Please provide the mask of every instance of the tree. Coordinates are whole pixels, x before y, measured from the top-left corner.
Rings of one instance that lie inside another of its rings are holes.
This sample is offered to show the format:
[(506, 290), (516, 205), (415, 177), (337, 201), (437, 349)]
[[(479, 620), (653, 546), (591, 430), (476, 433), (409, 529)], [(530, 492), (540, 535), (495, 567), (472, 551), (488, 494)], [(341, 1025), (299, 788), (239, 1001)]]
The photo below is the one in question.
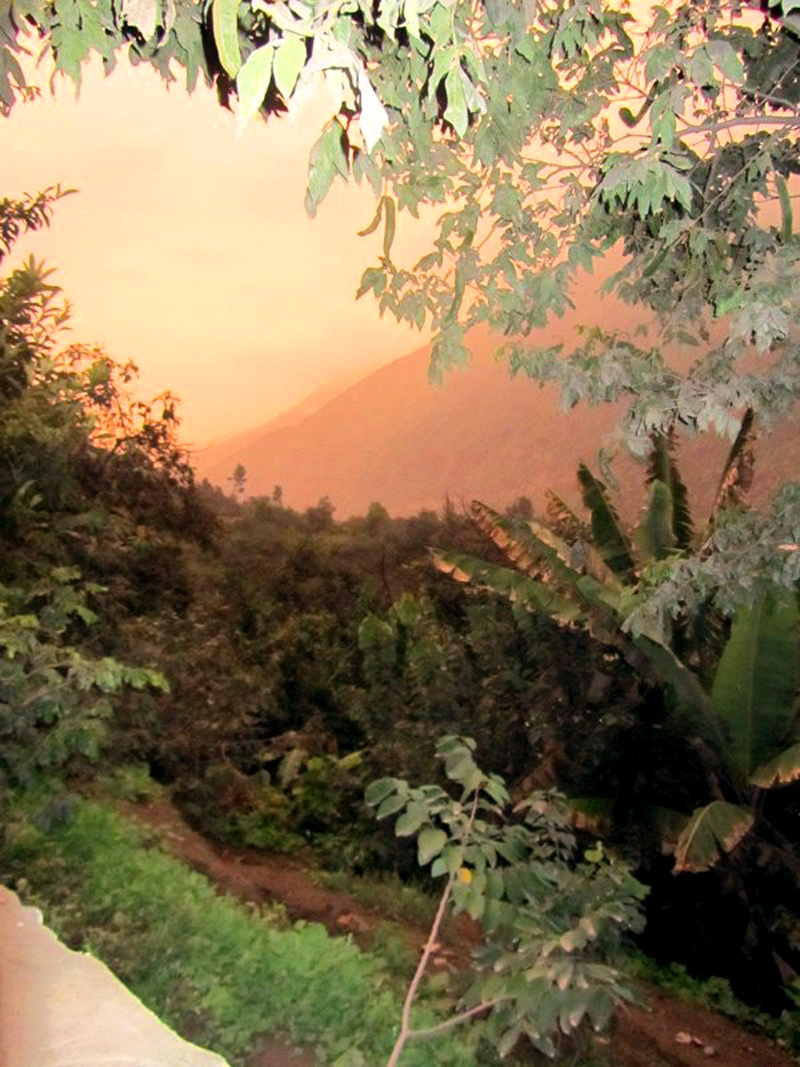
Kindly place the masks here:
[[(380, 818), (399, 815), (394, 832), (401, 837), (416, 836), (419, 865), (431, 865), (431, 876), (445, 880), (438, 909), (405, 1000), (398, 1036), (386, 1067), (395, 1067), (409, 1039), (430, 1038), (480, 1016), (501, 1057), (508, 1054), (524, 1034), (536, 1050), (553, 1058), (561, 1035), (572, 1036), (589, 1021), (597, 1032), (607, 1025), (617, 1004), (636, 999), (620, 973), (606, 963), (626, 931), (641, 929), (640, 903), (647, 892), (621, 863), (606, 857), (601, 846), (581, 851), (557, 796), (538, 792), (514, 806), (515, 819), (508, 814), (510, 796), (501, 777), (481, 771), (474, 759), (475, 741), (446, 735), (436, 748), (448, 779), (461, 789), (457, 799), (438, 785), (411, 788), (406, 780), (387, 777), (369, 785), (364, 798)], [(465, 911), (483, 926), (486, 942), (475, 955), (473, 981), (462, 997), (458, 1013), (431, 1028), (414, 1029), (410, 1014), (421, 979), (434, 951), (441, 922), (449, 904), (456, 913)]]
[(246, 484), (246, 469), (243, 464), (238, 463), (232, 473), (228, 480), (231, 482), (236, 495), (239, 499), (244, 495)]
[[(109, 0), (58, 0), (46, 7), (25, 0), (6, 11), (0, 24), (0, 99), (7, 110), (29, 89), (16, 56), (41, 36), (59, 71), (79, 82), (83, 62), (96, 51), (110, 71), (122, 46), (172, 80), (174, 66), (184, 68), (189, 89), (201, 74), (228, 104), (236, 95), (239, 120), (292, 108), (324, 76), (339, 101), (311, 155), (307, 204), (312, 213), (336, 177), (368, 178), (381, 198), (371, 230), (384, 223), (383, 255), (361, 284), (389, 311), (418, 325), (431, 321), (437, 334), (434, 368), (462, 354), (462, 328), (484, 321), (521, 337), (567, 307), (584, 271), (621, 241), (623, 268), (607, 283), (610, 291), (690, 323), (696, 341), (699, 315), (728, 316), (723, 342), (691, 372), (692, 389), (666, 365), (658, 348), (641, 349), (612, 337), (593, 338), (566, 366), (550, 357), (514, 359), (535, 375), (562, 379), (569, 395), (643, 394), (629, 427), (638, 434), (677, 417), (694, 426), (725, 425), (730, 409), (746, 401), (759, 408), (784, 406), (797, 390), (797, 362), (789, 334), (797, 315), (791, 179), (796, 172), (800, 87), (796, 69), (800, 23), (793, 0), (745, 6), (714, 0), (672, 0), (634, 13), (608, 0), (549, 0), (525, 6), (506, 0), (479, 5), (469, 0), (402, 0), (376, 8), (365, 0), (263, 4), (258, 0), (223, 0), (111, 4)], [(407, 271), (391, 260), (397, 209), (414, 214), (430, 203), (443, 208), (432, 250)], [(755, 374), (730, 374), (752, 339), (768, 357)]]
[[(122, 46), (135, 62), (150, 62), (169, 82), (182, 67), (190, 90), (202, 75), (228, 107), (235, 98), (239, 122), (291, 109), (324, 78), (337, 101), (311, 154), (306, 204), (312, 215), (336, 178), (368, 180), (379, 199), (376, 215), (363, 234), (383, 228), (381, 256), (364, 274), (359, 293), (373, 292), (381, 310), (434, 332), (433, 375), (465, 356), (464, 329), (482, 322), (505, 331), (512, 370), (561, 384), (565, 404), (628, 398), (624, 437), (642, 452), (650, 432), (677, 424), (733, 434), (742, 406), (764, 413), (786, 411), (799, 395), (800, 361), (794, 336), (800, 311), (792, 201), (798, 172), (800, 15), (793, 0), (744, 4), (710, 0), (670, 0), (632, 10), (611, 0), (489, 0), (401, 0), (376, 6), (366, 0), (309, 0), (265, 5), (261, 0), (160, 0), (115, 4), (107, 0), (21, 0), (0, 15), (0, 103), (7, 109), (31, 91), (17, 57), (40, 37), (59, 71), (79, 83), (82, 64), (96, 52), (110, 71)], [(571, 305), (593, 266), (611, 252), (620, 264), (603, 289), (654, 313), (659, 326), (650, 343), (596, 328), (583, 334), (571, 352), (529, 349), (525, 337)], [(791, 491), (739, 539), (763, 547), (762, 570), (788, 587), (800, 577), (800, 552), (780, 547), (800, 543), (800, 499)], [(432, 205), (439, 213), (431, 250), (410, 267), (394, 262), (394, 238), (399, 212), (415, 216)], [(686, 355), (675, 348), (701, 343), (702, 355), (685, 374)], [(734, 595), (744, 595), (746, 583), (733, 567)], [(705, 577), (719, 569), (715, 551)]]
[[(614, 0), (424, 0), (373, 4), (365, 0), (302, 0), (265, 4), (260, 0), (160, 0), (115, 4), (108, 0), (21, 0), (0, 14), (0, 103), (6, 110), (31, 91), (17, 57), (40, 38), (59, 72), (79, 83), (83, 63), (96, 52), (111, 71), (123, 46), (134, 62), (150, 62), (169, 82), (182, 67), (189, 90), (202, 75), (228, 107), (235, 99), (239, 122), (291, 110), (324, 79), (337, 102), (311, 153), (306, 204), (312, 215), (336, 178), (369, 181), (379, 202), (365, 233), (383, 228), (381, 255), (363, 276), (359, 294), (373, 293), (381, 309), (405, 321), (434, 328), (433, 376), (465, 356), (464, 329), (482, 322), (506, 332), (512, 371), (560, 383), (565, 404), (628, 398), (624, 437), (643, 452), (650, 432), (678, 425), (733, 434), (743, 406), (762, 414), (786, 411), (800, 393), (800, 361), (795, 336), (800, 309), (793, 202), (798, 160), (800, 15), (793, 0), (729, 4), (720, 0), (670, 0), (632, 10)], [(727, 582), (736, 598), (748, 593), (741, 567), (726, 565), (744, 545), (762, 549), (751, 562), (787, 588), (800, 578), (800, 552), (790, 547), (800, 543), (800, 498), (788, 490), (768, 515), (723, 537), (693, 579)], [(594, 265), (611, 253), (618, 267), (603, 289), (654, 313), (657, 326), (650, 342), (595, 328), (582, 333), (571, 350), (528, 348), (525, 336), (571, 306)], [(394, 261), (394, 240), (399, 214), (415, 216), (431, 206), (439, 212), (430, 251), (409, 267)], [(688, 370), (687, 346), (699, 344), (701, 355)], [(682, 577), (665, 595), (680, 595), (691, 583)]]

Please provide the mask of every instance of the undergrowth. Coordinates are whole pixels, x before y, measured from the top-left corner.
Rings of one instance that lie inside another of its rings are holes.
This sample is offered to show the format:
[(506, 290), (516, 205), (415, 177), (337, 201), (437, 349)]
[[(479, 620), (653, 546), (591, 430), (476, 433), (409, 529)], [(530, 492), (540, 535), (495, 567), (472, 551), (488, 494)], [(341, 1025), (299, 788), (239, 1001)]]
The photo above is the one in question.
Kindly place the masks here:
[(327, 888), (347, 893), (364, 906), (380, 913), (382, 917), (399, 923), (410, 923), (426, 928), (430, 926), (436, 911), (438, 900), (414, 885), (405, 883), (395, 872), (375, 875), (357, 875), (344, 871), (318, 871), (314, 877)]
[[(178, 1032), (225, 1055), (233, 1065), (242, 1064), (263, 1033), (281, 1033), (297, 1045), (316, 1045), (320, 1062), (355, 1067), (386, 1062), (399, 1012), (399, 1000), (387, 970), (376, 955), (361, 952), (349, 939), (330, 937), (323, 926), (299, 923), (290, 928), (279, 929), (269, 917), (215, 892), (209, 882), (144, 840), (130, 823), (100, 804), (66, 796), (38, 810), (15, 808), (8, 821), (2, 854), (3, 880), (15, 886), (23, 898), (41, 908), (48, 924), (72, 947), (88, 949), (105, 961), (143, 1001)], [(471, 1067), (476, 1061), (475, 1034), (464, 1030), (432, 1042), (410, 1046), (404, 1061), (410, 1067)], [(436, 1021), (429, 1006), (419, 1016)]]
[[(642, 954), (635, 953), (625, 959), (625, 969), (630, 975), (646, 981), (677, 997), (722, 1014), (751, 1031), (764, 1033), (795, 1053), (800, 1053), (800, 1011), (784, 1011), (778, 1018), (745, 1004), (737, 998), (728, 981), (721, 977), (699, 979), (690, 975), (685, 966), (675, 963), (662, 966)], [(785, 986), (786, 992), (800, 1009), (800, 982), (796, 980)]]

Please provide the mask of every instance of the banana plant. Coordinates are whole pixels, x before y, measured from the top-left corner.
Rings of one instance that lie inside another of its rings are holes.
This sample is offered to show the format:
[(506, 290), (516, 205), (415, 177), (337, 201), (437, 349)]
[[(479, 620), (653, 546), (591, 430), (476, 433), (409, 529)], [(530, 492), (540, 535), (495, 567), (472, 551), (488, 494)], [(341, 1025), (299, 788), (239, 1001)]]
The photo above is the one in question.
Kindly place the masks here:
[[(564, 626), (586, 626), (597, 640), (617, 647), (636, 670), (669, 693), (678, 720), (701, 737), (707, 757), (710, 801), (683, 819), (675, 847), (676, 871), (702, 871), (732, 850), (753, 827), (761, 791), (800, 778), (800, 742), (800, 733), (795, 737), (797, 710), (795, 698), (800, 679), (797, 602), (791, 597), (768, 599), (741, 609), (727, 627), (709, 610), (675, 628), (631, 635), (624, 627), (660, 560), (703, 550), (722, 510), (740, 504), (753, 475), (753, 414), (748, 411), (722, 471), (711, 514), (698, 536), (694, 532), (686, 489), (676, 465), (672, 435), (655, 436), (647, 467), (649, 497), (638, 526), (631, 532), (625, 529), (603, 483), (582, 463), (577, 471), (589, 523), (577, 517), (555, 493), (548, 496), (548, 523), (503, 516), (477, 501), (471, 505), (472, 518), (506, 558), (504, 565), (441, 551), (433, 558), (438, 568), (464, 583), (503, 594), (521, 611), (544, 612)], [(676, 813), (669, 812), (663, 822), (674, 829)]]
[(800, 779), (800, 734), (798, 730), (798, 687), (800, 683), (800, 645), (797, 638), (800, 619), (796, 597), (788, 595), (773, 598), (765, 597), (753, 606), (741, 608), (734, 618), (729, 638), (717, 666), (711, 693), (712, 704), (723, 728), (724, 745), (721, 753), (727, 779), (714, 783), (718, 796), (695, 810), (681, 831), (675, 849), (675, 871), (703, 871), (735, 847), (753, 827), (761, 805), (762, 792)]
[[(673, 554), (688, 552), (692, 542), (692, 526), (686, 490), (677, 468), (671, 435), (655, 436), (647, 468), (649, 498), (638, 526), (630, 534), (624, 527), (603, 483), (581, 462), (577, 475), (590, 522), (582, 522), (556, 494), (548, 494), (548, 523), (503, 515), (475, 500), (469, 511), (474, 522), (501, 552), (507, 562), (500, 564), (461, 554), (438, 552), (432, 557), (437, 568), (461, 582), (506, 596), (518, 610), (544, 612), (561, 625), (586, 627), (598, 641), (616, 647), (628, 662), (652, 684), (670, 688), (679, 712), (689, 713), (705, 740), (717, 745), (722, 741), (711, 703), (697, 676), (676, 653), (672, 632), (664, 628), (629, 635), (624, 624), (639, 602), (652, 567)], [(750, 438), (752, 423), (746, 420), (729, 456), (720, 483), (731, 481), (730, 474)], [(719, 499), (729, 500), (734, 490), (731, 486)]]

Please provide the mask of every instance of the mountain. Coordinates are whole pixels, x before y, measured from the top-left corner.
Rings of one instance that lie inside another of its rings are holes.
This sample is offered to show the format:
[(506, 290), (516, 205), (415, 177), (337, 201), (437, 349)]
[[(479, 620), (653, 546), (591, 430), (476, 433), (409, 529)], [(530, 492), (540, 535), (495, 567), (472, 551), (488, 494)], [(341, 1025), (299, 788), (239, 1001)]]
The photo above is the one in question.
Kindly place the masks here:
[[(471, 337), (472, 361), (468, 366), (450, 371), (441, 388), (428, 383), (429, 347), (386, 365), (303, 416), (248, 431), (194, 457), (198, 476), (224, 487), (237, 463), (246, 467), (248, 496), (268, 495), (280, 484), (286, 505), (303, 510), (328, 495), (339, 519), (365, 513), (371, 502), (379, 501), (394, 515), (409, 515), (424, 509), (440, 509), (448, 497), (456, 504), (476, 497), (500, 509), (522, 494), (530, 497), (537, 509), (543, 507), (545, 490), (551, 488), (575, 505), (579, 501), (574, 471), (582, 458), (595, 468), (598, 449), (612, 440), (619, 407), (579, 405), (569, 412), (560, 411), (557, 389), (510, 377), (507, 368), (492, 357), (499, 339), (485, 332)], [(680, 460), (700, 515), (709, 508), (729, 442), (706, 435), (683, 443)], [(758, 467), (753, 499), (764, 498), (780, 481), (800, 476), (800, 426), (795, 418), (759, 446), (764, 459)], [(615, 462), (614, 471), (623, 486), (639, 488), (642, 480), (635, 472), (635, 461), (625, 455)], [(641, 496), (628, 494), (622, 508), (630, 518), (641, 504)], [(557, 327), (548, 334), (550, 344), (559, 339)]]

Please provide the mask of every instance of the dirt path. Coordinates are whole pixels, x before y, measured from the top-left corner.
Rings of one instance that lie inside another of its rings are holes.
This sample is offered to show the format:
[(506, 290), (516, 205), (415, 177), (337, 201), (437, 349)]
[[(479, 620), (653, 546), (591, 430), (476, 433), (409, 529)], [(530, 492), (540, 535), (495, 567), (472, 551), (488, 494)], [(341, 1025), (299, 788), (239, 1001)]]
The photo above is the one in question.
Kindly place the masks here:
[[(350, 933), (360, 944), (368, 946), (372, 932), (385, 921), (378, 911), (366, 908), (349, 895), (320, 887), (303, 863), (292, 857), (263, 854), (250, 850), (216, 846), (190, 828), (168, 800), (160, 799), (142, 805), (124, 805), (124, 813), (156, 830), (169, 851), (227, 891), (246, 901), (281, 901), (291, 918), (321, 922), (333, 933)], [(720, 1067), (798, 1067), (798, 1061), (765, 1037), (750, 1033), (726, 1017), (672, 997), (655, 988), (644, 989), (651, 1009), (629, 1008), (620, 1012), (613, 1030), (605, 1040), (610, 1062), (619, 1067), (697, 1067), (701, 1064), (716, 1064)], [(313, 1067), (314, 1057), (310, 1050), (292, 1050), (280, 1041), (267, 1041), (252, 1061), (252, 1067)], [(403, 931), (410, 946), (419, 951), (428, 932), (423, 926), (405, 925)], [(439, 958), (440, 965), (451, 965), (465, 954), (445, 946)], [(461, 946), (474, 940), (475, 930), (466, 925), (457, 929)]]

